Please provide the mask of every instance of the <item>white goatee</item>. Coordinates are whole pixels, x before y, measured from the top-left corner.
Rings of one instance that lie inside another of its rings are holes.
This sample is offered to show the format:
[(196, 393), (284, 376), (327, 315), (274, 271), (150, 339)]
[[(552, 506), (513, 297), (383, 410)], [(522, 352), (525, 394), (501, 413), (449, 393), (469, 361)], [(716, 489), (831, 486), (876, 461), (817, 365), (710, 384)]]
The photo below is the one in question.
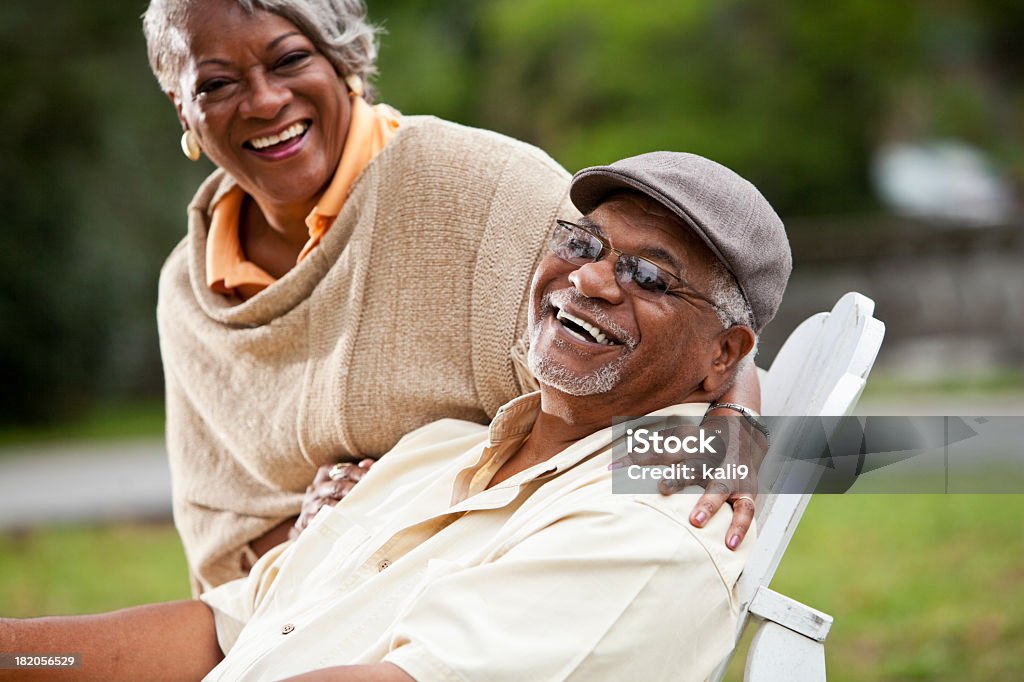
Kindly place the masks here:
[(588, 299), (574, 289), (565, 289), (548, 294), (542, 298), (536, 322), (532, 331), (528, 359), (528, 368), (539, 382), (572, 396), (584, 396), (608, 393), (622, 380), (622, 367), (627, 357), (636, 346), (636, 341), (622, 327), (614, 326), (623, 343), (623, 352), (613, 359), (590, 372), (582, 374), (571, 370), (548, 354), (538, 351), (538, 341), (543, 322), (554, 311), (553, 298), (560, 307), (571, 301), (580, 312), (588, 312), (596, 319), (610, 325), (607, 315)]

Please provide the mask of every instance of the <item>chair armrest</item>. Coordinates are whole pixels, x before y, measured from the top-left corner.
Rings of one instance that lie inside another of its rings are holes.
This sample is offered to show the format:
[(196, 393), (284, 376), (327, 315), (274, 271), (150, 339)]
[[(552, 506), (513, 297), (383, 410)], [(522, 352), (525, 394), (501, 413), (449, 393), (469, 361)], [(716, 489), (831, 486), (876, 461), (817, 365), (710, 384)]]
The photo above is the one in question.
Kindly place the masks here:
[(828, 615), (761, 585), (757, 591), (749, 606), (749, 613), (763, 620), (774, 622), (810, 639), (820, 642), (825, 641), (834, 619)]

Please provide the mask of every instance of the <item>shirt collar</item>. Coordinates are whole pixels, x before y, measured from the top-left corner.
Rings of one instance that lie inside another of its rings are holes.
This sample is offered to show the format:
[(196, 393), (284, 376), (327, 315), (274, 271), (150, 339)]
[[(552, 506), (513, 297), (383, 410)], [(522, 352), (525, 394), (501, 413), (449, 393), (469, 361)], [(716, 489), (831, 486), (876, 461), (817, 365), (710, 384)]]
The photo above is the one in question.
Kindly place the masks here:
[[(500, 408), (490, 425), (488, 441), (475, 463), (459, 472), (455, 480), (452, 500), (453, 504), (484, 490), (497, 471), (519, 448), (529, 434), (541, 409), (540, 391), (515, 398)], [(609, 450), (614, 444), (614, 436), (620, 434), (610, 425), (581, 439), (547, 460), (538, 463), (518, 473), (490, 489), (518, 488), (537, 480), (558, 475), (597, 453)], [(636, 420), (631, 420), (631, 426), (637, 426), (657, 422), (665, 417), (678, 416), (696, 417), (705, 414), (709, 403), (681, 403), (656, 410)]]
[(206, 254), (206, 273), (207, 285), (216, 292), (223, 294), (230, 294), (238, 287), (248, 285), (264, 288), (277, 280), (254, 263), (247, 259), (241, 246), (239, 232), (239, 220), (242, 203), (246, 193), (237, 185), (232, 185), (230, 189), (222, 194), (213, 208), (207, 240)]
[(363, 171), (395, 135), (400, 125), (400, 114), (388, 105), (382, 104), (372, 107), (361, 97), (353, 95), (350, 124), (340, 162), (332, 181), (306, 219), (310, 238), (298, 257), (300, 261), (320, 242), (341, 211), (356, 181)]

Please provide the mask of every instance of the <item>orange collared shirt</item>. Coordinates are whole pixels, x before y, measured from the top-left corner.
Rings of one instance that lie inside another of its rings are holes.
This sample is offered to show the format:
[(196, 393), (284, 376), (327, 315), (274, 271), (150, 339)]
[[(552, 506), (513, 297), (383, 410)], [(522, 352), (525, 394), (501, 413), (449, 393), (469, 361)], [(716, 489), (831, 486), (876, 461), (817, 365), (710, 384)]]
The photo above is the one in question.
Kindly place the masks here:
[[(331, 182), (305, 221), (309, 231), (309, 239), (301, 251), (296, 262), (301, 262), (320, 242), (340, 213), (356, 180), (369, 163), (376, 157), (397, 133), (401, 116), (396, 110), (384, 104), (371, 106), (362, 97), (352, 97), (352, 110), (349, 130), (339, 165)], [(276, 279), (256, 264), (248, 260), (242, 248), (239, 233), (240, 210), (246, 193), (236, 185), (224, 195), (213, 208), (206, 252), (207, 285), (220, 294), (238, 293), (247, 298), (274, 283)]]

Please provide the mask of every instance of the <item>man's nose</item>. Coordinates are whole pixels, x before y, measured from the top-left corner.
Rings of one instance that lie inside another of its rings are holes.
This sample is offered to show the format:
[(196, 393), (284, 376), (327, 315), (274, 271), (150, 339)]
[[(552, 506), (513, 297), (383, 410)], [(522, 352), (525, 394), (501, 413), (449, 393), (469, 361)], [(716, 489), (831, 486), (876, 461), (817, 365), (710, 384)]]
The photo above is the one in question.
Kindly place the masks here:
[(569, 274), (569, 281), (580, 293), (587, 297), (601, 299), (615, 305), (622, 301), (623, 293), (616, 278), (614, 257), (606, 257), (598, 261), (582, 265)]
[(289, 88), (278, 83), (264, 71), (255, 69), (248, 75), (248, 95), (240, 106), (240, 113), (244, 116), (269, 120), (275, 118), (280, 112), (292, 99), (292, 94)]

